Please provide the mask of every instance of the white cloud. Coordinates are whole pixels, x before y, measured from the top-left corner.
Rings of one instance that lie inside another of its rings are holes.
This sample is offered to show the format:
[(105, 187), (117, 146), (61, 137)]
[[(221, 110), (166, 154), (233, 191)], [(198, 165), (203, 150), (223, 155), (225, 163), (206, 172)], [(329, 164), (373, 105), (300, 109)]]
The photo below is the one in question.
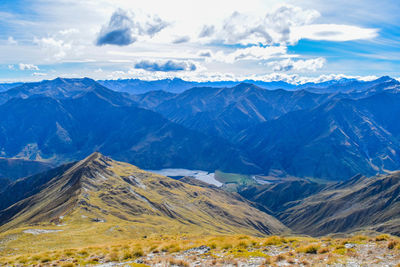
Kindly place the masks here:
[(70, 28), (68, 29), (61, 30), (60, 29), (59, 34), (64, 35), (78, 34), (80, 31), (78, 29), (74, 28)]
[[(240, 44), (244, 45), (255, 44), (272, 45), (276, 44), (285, 45), (293, 45), (302, 39), (306, 39), (336, 41), (344, 41), (375, 38), (378, 34), (378, 30), (371, 28), (365, 28), (349, 25), (327, 24), (315, 24), (314, 21), (322, 15), (314, 9), (304, 9), (296, 6), (288, 5), (281, 5), (268, 12), (263, 16), (255, 17), (251, 15), (243, 13), (235, 12), (232, 15), (225, 19), (220, 27), (214, 25), (208, 26), (204, 25), (199, 37), (210, 37), (207, 39), (217, 42), (221, 42), (227, 44)], [(208, 31), (208, 29), (213, 29), (213, 31)]]
[(31, 75), (36, 76), (47, 76), (47, 73), (37, 72), (35, 72)]
[(68, 42), (68, 43), (63, 40), (59, 39), (56, 39), (52, 37), (44, 38), (39, 39), (35, 37), (34, 39), (34, 43), (40, 46), (46, 53), (48, 55), (48, 59), (52, 58), (58, 60), (62, 59), (66, 57), (68, 51), (72, 49), (72, 43)]
[[(290, 47), (302, 39), (341, 41), (368, 39), (378, 35), (378, 30), (364, 27), (369, 20), (357, 21), (351, 16), (335, 13), (340, 7), (320, 1), (291, 1), (261, 0), (235, 1), (224, 0), (184, 1), (179, 0), (161, 1), (157, 0), (137, 1), (115, 0), (61, 0), (55, 1), (33, 1), (29, 6), (37, 15), (37, 20), (29, 22), (29, 16), (12, 24), (8, 32), (12, 32), (8, 42), (6, 38), (0, 42), (2, 63), (7, 68), (8, 63), (18, 69), (18, 62), (27, 62), (40, 66), (45, 65), (55, 69), (57, 74), (72, 72), (64, 62), (75, 62), (74, 74), (101, 78), (115, 71), (123, 71), (128, 79), (132, 74), (128, 72), (137, 61), (144, 60), (155, 62), (180, 61), (192, 61), (198, 68), (194, 71), (187, 72), (183, 71), (158, 73), (135, 70), (135, 74), (140, 78), (179, 76), (196, 79), (210, 79), (238, 77), (246, 77), (272, 72), (272, 66), (267, 65), (271, 61), (275, 62), (275, 70), (293, 68), (289, 73), (318, 70), (322, 65), (324, 74), (330, 70), (352, 73), (381, 73), (385, 71), (393, 72), (390, 57), (384, 62), (357, 69), (357, 59), (343, 59), (347, 55), (340, 46), (336, 59), (327, 63), (320, 60), (310, 59), (314, 53), (308, 49), (307, 58), (300, 52), (310, 48), (307, 43), (299, 49)], [(102, 29), (108, 25), (113, 14), (119, 7), (127, 13), (129, 33), (138, 40), (126, 46), (96, 46), (95, 41)], [(328, 43), (327, 55), (322, 55), (320, 50), (315, 57), (329, 57), (337, 51)], [(358, 50), (353, 46), (352, 56), (366, 57), (363, 55), (354, 55)], [(366, 46), (365, 54), (373, 54)], [(0, 16), (0, 21), (7, 21), (4, 16)], [(14, 36), (19, 41), (17, 46), (14, 42)], [(94, 72), (101, 67), (104, 72)], [(10, 14), (16, 19), (19, 14)], [(28, 41), (37, 36), (32, 43)], [(296, 51), (295, 55), (287, 51)], [(28, 72), (28, 78), (34, 78)], [(344, 60), (350, 64), (343, 65)], [(53, 74), (49, 72), (47, 78)], [(16, 73), (9, 71), (11, 75)]]
[(13, 64), (9, 64), (8, 67), (8, 69), (13, 70), (15, 69), (15, 66)]
[(19, 43), (11, 36), (9, 36), (7, 42), (8, 40), (8, 44), (12, 45), (16, 45)]
[(266, 60), (277, 57), (286, 56), (287, 52), (287, 48), (284, 46), (269, 46), (265, 47), (255, 46), (250, 46), (252, 47), (242, 48), (238, 49), (231, 53), (224, 53), (223, 51), (219, 51), (212, 56), (212, 59), (218, 61), (229, 63), (233, 63), (239, 60)]
[(274, 71), (297, 71), (301, 72), (306, 71), (315, 71), (322, 68), (326, 63), (326, 59), (321, 57), (317, 58), (304, 60), (299, 60), (285, 59), (285, 60), (269, 62), (268, 66), (272, 67), (273, 72)]
[(19, 69), (22, 70), (39, 70), (39, 67), (35, 65), (31, 64), (29, 64), (19, 63)]
[(268, 12), (263, 17), (256, 17), (242, 13), (235, 12), (229, 17), (225, 19), (222, 25), (213, 37), (216, 40), (229, 44), (241, 44), (245, 45), (252, 44), (258, 44), (260, 43), (265, 45), (280, 44), (289, 44), (291, 39), (290, 36), (292, 28), (300, 26), (307, 25), (311, 23), (320, 16), (318, 11), (311, 9), (302, 9), (302, 8), (289, 5), (282, 5)]
[[(138, 78), (144, 80), (155, 80), (171, 78), (175, 78), (177, 77), (189, 81), (205, 82), (210, 81), (240, 81), (249, 80), (269, 82), (276, 81), (282, 81), (293, 84), (318, 83), (333, 80), (339, 80), (344, 78), (368, 81), (374, 80), (378, 78), (377, 76), (356, 76), (341, 74), (328, 74), (313, 76), (305, 76), (297, 74), (291, 74), (279, 72), (275, 72), (266, 74), (240, 75), (227, 72), (211, 72), (204, 70), (197, 72), (181, 72), (177, 73), (163, 72), (150, 72), (138, 69), (131, 69), (128, 71), (114, 71), (107, 76), (108, 79), (117, 79)], [(104, 79), (103, 75), (100, 79)]]
[(328, 24), (316, 24), (312, 25), (306, 25), (294, 28), (291, 34), (291, 42), (295, 43), (301, 39), (323, 40), (328, 41), (347, 41), (363, 39), (370, 39), (374, 38), (378, 36), (378, 29), (368, 28), (363, 28), (355, 26), (346, 25)]

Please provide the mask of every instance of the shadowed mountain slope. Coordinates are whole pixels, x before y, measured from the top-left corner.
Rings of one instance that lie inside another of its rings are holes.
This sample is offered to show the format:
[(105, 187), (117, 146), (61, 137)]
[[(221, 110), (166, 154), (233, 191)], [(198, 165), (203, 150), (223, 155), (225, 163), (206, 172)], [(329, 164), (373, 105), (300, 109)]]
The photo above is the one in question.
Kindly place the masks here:
[(369, 176), (395, 170), (400, 168), (400, 151), (399, 126), (395, 119), (400, 114), (399, 105), (400, 95), (386, 92), (359, 100), (345, 99), (338, 99), (332, 100), (313, 109), (287, 113), (277, 119), (263, 123), (242, 132), (237, 136), (235, 142), (240, 143), (242, 148), (252, 155), (253, 161), (264, 168), (264, 172), (268, 173), (274, 169), (283, 170), (292, 175), (300, 177), (316, 177), (335, 180), (344, 180), (359, 173)]
[[(396, 122), (400, 112), (399, 82), (388, 77), (383, 77), (374, 81), (366, 82), (351, 80), (332, 81), (314, 85), (320, 89), (337, 86), (336, 93), (322, 94), (310, 93), (308, 89), (292, 91), (263, 89), (245, 82), (231, 88), (196, 87), (179, 94), (170, 93), (158, 90), (135, 96), (110, 90), (90, 79), (58, 79), (36, 83), (27, 83), (0, 94), (0, 112), (2, 116), (0, 123), (0, 157), (26, 159), (59, 164), (84, 158), (94, 151), (99, 151), (116, 159), (132, 163), (146, 169), (174, 168), (197, 169), (211, 171), (220, 170), (231, 173), (272, 175), (278, 173), (300, 177), (313, 177), (334, 180), (344, 180), (358, 173), (369, 176), (400, 169), (400, 124)], [(164, 80), (159, 83), (181, 83), (177, 80)]]
[[(27, 160), (21, 159), (14, 159), (0, 158), (0, 178), (7, 178), (11, 180), (16, 180), (16, 179), (28, 176), (45, 171), (53, 167), (52, 165), (44, 162)], [(0, 189), (1, 192), (1, 186)]]
[[(258, 167), (251, 163), (246, 156), (223, 139), (208, 136), (171, 122), (152, 111), (139, 108), (134, 105), (126, 105), (124, 96), (99, 86), (101, 90), (89, 90), (85, 93), (66, 98), (61, 98), (37, 95), (26, 98), (14, 98), (0, 106), (0, 113), (3, 117), (0, 121), (0, 150), (3, 156), (34, 160), (46, 161), (54, 163), (61, 163), (82, 158), (96, 150), (120, 160), (126, 161), (148, 169), (166, 168), (170, 167), (207, 170), (226, 169), (233, 171), (246, 172), (259, 171)], [(103, 88), (107, 93), (112, 92), (111, 96), (103, 95)]]
[(88, 78), (78, 79), (57, 78), (53, 80), (46, 80), (34, 83), (26, 83), (1, 93), (0, 94), (0, 104), (2, 104), (13, 98), (22, 98), (24, 99), (30, 97), (49, 97), (55, 99), (59, 99), (76, 98), (89, 93), (95, 94), (99, 97), (117, 105), (131, 105), (134, 103), (128, 98), (130, 97), (127, 93), (116, 92), (109, 89)]
[(330, 187), (316, 194), (296, 202), (289, 203), (290, 207), (278, 215), (281, 220), (295, 232), (317, 236), (325, 235), (330, 233), (343, 232), (348, 232), (369, 229), (400, 235), (400, 171), (393, 174), (368, 178), (357, 176), (350, 180)]
[(243, 83), (231, 88), (222, 88), (200, 87), (191, 89), (184, 92), (161, 103), (157, 106), (152, 105), (147, 107), (160, 113), (172, 121), (183, 125), (188, 128), (200, 131), (207, 134), (224, 137), (229, 139), (239, 131), (280, 116), (293, 110), (308, 109), (312, 108), (325, 101), (328, 97), (328, 95), (315, 94), (304, 91), (266, 90), (251, 84)]
[(286, 204), (292, 201), (303, 199), (311, 195), (313, 195), (324, 189), (326, 185), (316, 183), (305, 180), (296, 180), (294, 181), (288, 181), (276, 183), (272, 183), (263, 185), (252, 185), (244, 188), (239, 191), (240, 195), (249, 200), (262, 205), (274, 213), (280, 212), (286, 208)]
[[(1, 230), (38, 224), (62, 223), (72, 227), (79, 227), (83, 230), (89, 224), (99, 223), (128, 224), (134, 227), (138, 231), (143, 230), (143, 232), (162, 231), (170, 232), (174, 230), (194, 232), (204, 231), (214, 233), (243, 233), (262, 234), (281, 233), (288, 230), (278, 220), (252, 206), (252, 204), (236, 194), (228, 193), (216, 188), (207, 188), (191, 185), (162, 176), (143, 171), (132, 165), (126, 163), (114, 161), (98, 153), (94, 153), (85, 159), (69, 166), (63, 166), (54, 170), (54, 177), (41, 186), (37, 193), (29, 193), (26, 198), (17, 202), (0, 213)], [(50, 177), (48, 172), (45, 176)], [(29, 179), (38, 179), (34, 177)]]

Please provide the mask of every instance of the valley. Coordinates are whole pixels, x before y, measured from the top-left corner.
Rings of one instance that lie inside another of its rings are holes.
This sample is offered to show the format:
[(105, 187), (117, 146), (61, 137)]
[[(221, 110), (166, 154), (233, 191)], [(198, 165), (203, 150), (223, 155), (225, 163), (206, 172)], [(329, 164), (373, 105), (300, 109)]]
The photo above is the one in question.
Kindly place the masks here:
[[(396, 267), (400, 256), (400, 210), (399, 147), (400, 142), (396, 120), (398, 113), (398, 90), (400, 83), (387, 76), (372, 82), (348, 82), (353, 89), (344, 89), (339, 93), (331, 93), (328, 87), (289, 89), (265, 89), (244, 82), (230, 88), (208, 87), (192, 88), (182, 92), (151, 91), (136, 95), (111, 90), (90, 79), (59, 79), (30, 84), (26, 83), (0, 93), (0, 109), (3, 119), (0, 123), (0, 178), (0, 263), (12, 266), (27, 265), (109, 265), (120, 264), (160, 266), (233, 265), (249, 266), (274, 265), (316, 265), (321, 261), (329, 265), (374, 263), (377, 267), (384, 262)], [(42, 112), (33, 112), (40, 106)]]
[[(370, 178), (358, 176), (344, 182), (322, 184), (300, 179), (261, 184), (253, 183), (239, 186), (231, 193), (214, 185), (202, 181), (203, 172), (184, 170), (161, 170), (165, 174), (172, 175), (175, 179), (139, 169), (131, 164), (115, 161), (97, 152), (80, 161), (64, 165), (46, 172), (19, 180), (9, 185), (0, 194), (1, 206), (0, 217), (0, 262), (9, 265), (27, 264), (94, 265), (102, 263), (143, 264), (153, 266), (160, 264), (185, 264), (189, 267), (199, 261), (204, 265), (248, 264), (315, 264), (319, 261), (334, 264), (354, 262), (362, 264), (368, 254), (368, 263), (396, 263), (400, 258), (399, 219), (399, 195), (400, 177), (398, 173)], [(241, 176), (219, 173), (231, 182)], [(201, 175), (196, 178), (186, 176), (177, 180), (176, 174)]]
[(288, 267), (400, 267), (400, 0), (334, 0), (245, 0), (160, 1), (97, 0), (1, 0), (0, 5), (0, 267)]
[[(336, 82), (317, 84), (288, 89), (275, 89), (272, 84), (264, 84), (268, 89), (244, 82), (230, 88), (212, 87), (195, 87), (179, 93), (160, 91), (150, 91), (136, 95), (111, 90), (88, 78), (80, 79), (58, 79), (20, 85), (0, 93), (0, 112), (4, 115), (1, 124), (0, 152), (2, 157), (54, 165), (79, 160), (97, 150), (118, 160), (127, 161), (145, 169), (180, 169), (201, 170), (212, 173), (216, 171), (239, 174), (278, 177), (294, 177), (335, 181), (346, 180), (359, 173), (368, 176), (389, 173), (400, 168), (400, 157), (399, 128), (397, 122), (400, 82), (389, 77), (383, 77), (370, 82), (351, 80), (340, 81), (340, 92), (334, 93), (330, 91)], [(40, 106), (46, 108), (40, 112), (30, 112)], [(22, 177), (32, 173), (16, 175)]]

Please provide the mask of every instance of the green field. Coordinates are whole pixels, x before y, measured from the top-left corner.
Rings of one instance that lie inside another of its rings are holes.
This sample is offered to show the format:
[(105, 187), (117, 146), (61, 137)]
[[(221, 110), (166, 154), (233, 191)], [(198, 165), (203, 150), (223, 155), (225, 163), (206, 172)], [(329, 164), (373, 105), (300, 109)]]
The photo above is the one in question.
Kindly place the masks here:
[(215, 179), (224, 184), (223, 186), (226, 190), (231, 191), (237, 191), (238, 188), (243, 187), (250, 185), (256, 184), (256, 181), (250, 176), (252, 175), (241, 174), (229, 173), (225, 173), (219, 170), (215, 171)]

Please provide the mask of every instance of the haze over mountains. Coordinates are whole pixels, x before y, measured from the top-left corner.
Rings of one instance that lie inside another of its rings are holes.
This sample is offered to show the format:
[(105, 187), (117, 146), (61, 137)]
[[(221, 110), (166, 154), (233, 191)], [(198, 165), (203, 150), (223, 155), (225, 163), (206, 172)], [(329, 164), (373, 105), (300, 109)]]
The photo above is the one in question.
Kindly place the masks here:
[[(129, 162), (146, 169), (176, 168), (197, 169), (211, 171), (220, 170), (233, 173), (264, 174), (280, 173), (286, 175), (334, 180), (345, 180), (359, 173), (369, 176), (400, 169), (400, 128), (396, 122), (399, 112), (399, 82), (387, 76), (370, 82), (343, 79), (343, 80), (297, 86), (290, 85), (285, 89), (273, 89), (279, 86), (285, 87), (284, 83), (264, 83), (265, 89), (245, 82), (230, 88), (216, 88), (217, 83), (209, 87), (195, 87), (180, 93), (160, 91), (160, 88), (178, 92), (185, 89), (171, 90), (175, 83), (194, 85), (177, 79), (148, 82), (133, 80), (103, 81), (104, 85), (119, 89), (124, 92), (113, 91), (90, 79), (62, 79), (24, 84), (0, 93), (0, 156), (5, 158), (26, 159), (54, 164), (58, 164), (81, 159), (95, 151), (99, 151), (118, 160)], [(128, 89), (145, 92), (137, 95), (127, 93)], [(125, 89), (118, 87), (124, 85)]]

